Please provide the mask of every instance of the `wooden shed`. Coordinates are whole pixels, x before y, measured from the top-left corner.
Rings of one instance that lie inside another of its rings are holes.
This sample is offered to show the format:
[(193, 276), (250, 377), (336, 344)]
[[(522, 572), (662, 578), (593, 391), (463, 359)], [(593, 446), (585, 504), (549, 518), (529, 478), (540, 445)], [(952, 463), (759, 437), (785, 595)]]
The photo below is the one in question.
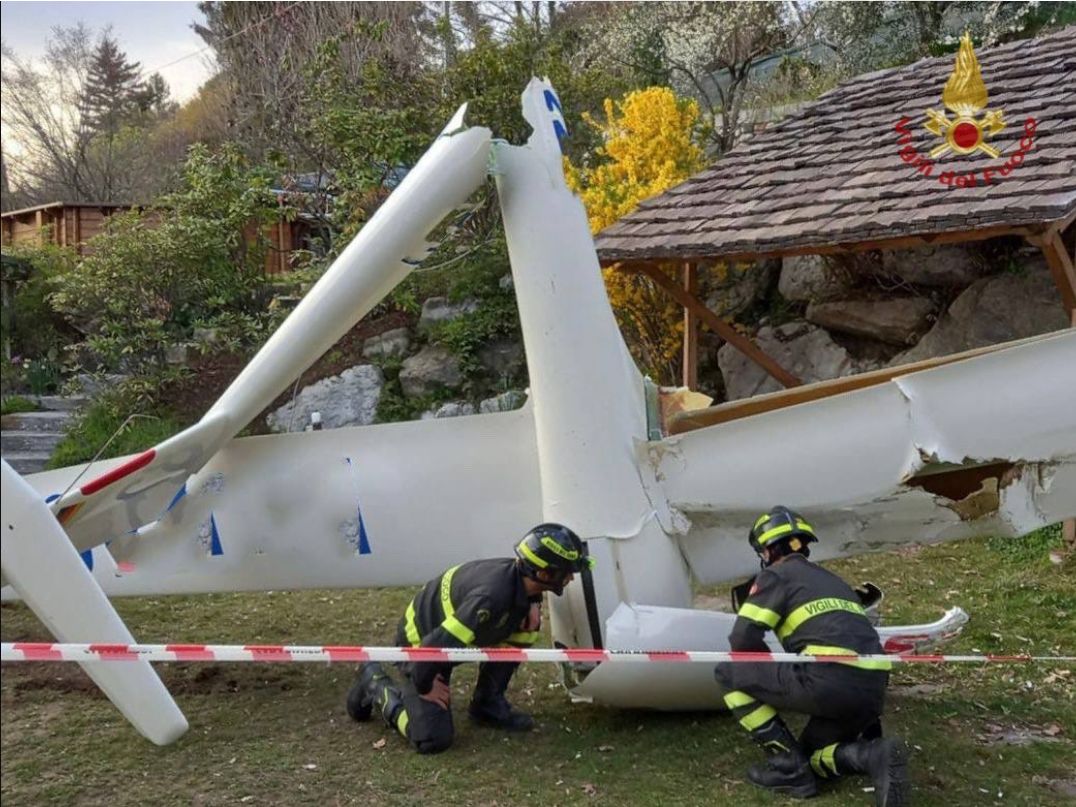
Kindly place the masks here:
[[(139, 208), (142, 206), (126, 204), (76, 202), (55, 202), (2, 213), (2, 245), (6, 246), (22, 243), (40, 243), (45, 236), (54, 244), (75, 249), (79, 255), (85, 254), (87, 241), (104, 231), (108, 218), (117, 213)], [(265, 233), (269, 246), (265, 261), (265, 274), (276, 274), (290, 270), (294, 251), (303, 247), (312, 224), (301, 218), (289, 222), (282, 214), (279, 219), (269, 226)], [(252, 239), (255, 228), (251, 227), (247, 237)]]
[[(848, 253), (1019, 236), (1041, 248), (1055, 280), (1062, 304), (1076, 325), (1076, 276), (1072, 248), (1076, 195), (1076, 25), (1051, 35), (980, 51), (974, 71), (964, 53), (965, 79), (985, 86), (989, 98), (974, 99), (951, 121), (953, 94), (943, 104), (943, 90), (958, 71), (951, 55), (856, 77), (729, 152), (714, 165), (653, 199), (596, 236), (596, 245), (602, 264), (647, 275), (685, 307), (684, 385), (695, 387), (698, 324), (702, 323), (736, 346), (787, 388), (800, 382), (705, 306), (694, 292), (699, 261), (755, 260), (792, 255)], [(683, 283), (678, 283), (656, 267), (672, 262), (682, 267)]]
[(54, 202), (2, 213), (2, 242), (4, 246), (29, 242), (40, 243), (45, 227), (52, 243), (62, 246), (74, 248), (79, 254), (83, 254), (86, 241), (102, 232), (109, 217), (116, 213), (132, 209), (133, 205), (108, 203), (85, 203)]

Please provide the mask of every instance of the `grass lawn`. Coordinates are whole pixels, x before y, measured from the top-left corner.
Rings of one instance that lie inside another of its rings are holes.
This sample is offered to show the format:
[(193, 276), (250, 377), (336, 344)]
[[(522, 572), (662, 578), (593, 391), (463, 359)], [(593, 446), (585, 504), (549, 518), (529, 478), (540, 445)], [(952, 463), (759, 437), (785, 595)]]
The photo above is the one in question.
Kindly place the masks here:
[[(753, 789), (742, 774), (758, 753), (729, 715), (628, 712), (569, 704), (552, 665), (523, 666), (513, 684), (514, 701), (538, 717), (539, 730), (522, 737), (472, 727), (463, 715), (473, 674), (460, 669), (454, 681), (458, 736), (454, 748), (437, 757), (419, 757), (377, 722), (354, 724), (342, 707), (353, 669), (346, 665), (161, 664), (157, 668), (190, 722), (190, 733), (169, 748), (157, 748), (139, 736), (73, 664), (4, 664), (2, 679), (2, 799), (4, 806), (48, 804), (173, 805), (249, 804), (541, 805), (768, 805), (793, 804)], [(912, 769), (915, 805), (1076, 805), (1076, 671), (1054, 664), (1038, 666), (920, 666), (899, 668), (893, 676), (886, 730), (906, 737), (914, 746)], [(1061, 542), (1056, 527), (1017, 541), (985, 539), (845, 560), (830, 565), (852, 582), (871, 579), (887, 591), (883, 617), (892, 623), (935, 619), (944, 607), (960, 603), (973, 619), (948, 650), (1069, 655), (1076, 651), (1076, 574), (1071, 556), (1062, 566), (1050, 564), (1047, 551)], [(116, 600), (118, 610), (140, 641), (342, 644), (384, 644), (413, 591), (383, 589)], [(3, 641), (49, 640), (48, 633), (22, 605), (5, 605), (0, 625)], [(858, 779), (828, 789), (813, 803), (821, 806), (874, 804)]]

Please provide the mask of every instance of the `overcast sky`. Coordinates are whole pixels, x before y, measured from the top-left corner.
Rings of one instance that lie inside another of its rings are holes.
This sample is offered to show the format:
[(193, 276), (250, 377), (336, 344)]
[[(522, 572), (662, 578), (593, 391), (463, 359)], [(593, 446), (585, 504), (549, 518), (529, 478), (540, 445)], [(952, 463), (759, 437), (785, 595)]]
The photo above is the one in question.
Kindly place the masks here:
[(205, 44), (190, 27), (194, 21), (205, 21), (195, 2), (50, 2), (4, 0), (0, 5), (0, 22), (4, 44), (22, 57), (37, 57), (42, 54), (52, 26), (71, 26), (80, 20), (96, 32), (111, 24), (114, 37), (130, 60), (140, 62), (146, 75), (159, 71), (168, 83), (174, 98), (179, 101), (187, 100), (212, 73), (211, 50), (198, 54)]

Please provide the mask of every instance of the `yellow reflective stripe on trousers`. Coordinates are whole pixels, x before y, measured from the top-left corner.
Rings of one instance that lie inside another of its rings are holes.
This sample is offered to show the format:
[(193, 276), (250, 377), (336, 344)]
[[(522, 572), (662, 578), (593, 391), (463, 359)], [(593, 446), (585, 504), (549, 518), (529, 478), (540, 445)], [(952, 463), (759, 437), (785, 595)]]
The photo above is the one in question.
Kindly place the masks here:
[(407, 729), (409, 722), (409, 716), (406, 710), (401, 710), (396, 722), (396, 727), (398, 731), (405, 739), (408, 738)]
[(777, 630), (778, 637), (783, 640), (789, 636), (805, 622), (816, 616), (837, 611), (842, 611), (865, 616), (865, 612), (861, 604), (844, 599), (832, 598), (822, 598), (805, 603), (792, 611)]
[(421, 636), (418, 629), (415, 617), (414, 599), (407, 607), (405, 614), (405, 631), (407, 639), (411, 646), (416, 647), (421, 644)]
[(750, 732), (760, 727), (769, 721), (777, 715), (776, 709), (766, 704), (762, 704), (757, 708), (740, 719), (740, 724)]
[(744, 692), (740, 691), (731, 691), (724, 696), (724, 702), (727, 708), (732, 709), (739, 707), (746, 706), (756, 702), (756, 699)]
[[(854, 656), (859, 655), (856, 651), (851, 649), (831, 646), (807, 645), (801, 652), (802, 654), (819, 656), (842, 655)], [(874, 670), (889, 670), (893, 667), (891, 662), (882, 660), (877, 661), (859, 660), (845, 660), (837, 659), (836, 662), (863, 669)]]
[(448, 569), (443, 575), (440, 586), (440, 594), (442, 609), (445, 616), (441, 626), (447, 631), (466, 645), (473, 644), (475, 637), (474, 632), (455, 616), (455, 610), (451, 598), (451, 584), (454, 574), (459, 566)]
[(773, 611), (750, 603), (744, 603), (738, 612), (738, 616), (744, 617), (758, 623), (763, 624), (772, 629), (776, 627), (781, 620), (780, 615)]
[(810, 763), (816, 774), (823, 778), (839, 775), (836, 767), (835, 758), (836, 742), (816, 751), (810, 756)]

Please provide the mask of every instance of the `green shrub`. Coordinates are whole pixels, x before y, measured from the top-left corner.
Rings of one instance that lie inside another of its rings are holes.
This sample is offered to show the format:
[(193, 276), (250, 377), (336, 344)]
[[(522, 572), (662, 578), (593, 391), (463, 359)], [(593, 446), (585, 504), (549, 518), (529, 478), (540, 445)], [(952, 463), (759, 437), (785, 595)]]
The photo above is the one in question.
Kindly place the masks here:
[(59, 468), (90, 461), (104, 447), (100, 460), (140, 452), (152, 447), (182, 430), (178, 420), (169, 412), (152, 411), (124, 413), (120, 402), (129, 399), (130, 392), (117, 395), (107, 395), (96, 401), (78, 416), (54, 451), (48, 463), (47, 468)]
[(13, 395), (14, 396), (5, 397), (0, 405), (0, 415), (5, 415), (26, 412), (36, 411), (38, 408), (37, 404), (30, 400), (21, 396)]
[(204, 146), (194, 146), (187, 161), (180, 190), (161, 199), (157, 209), (112, 216), (107, 230), (90, 241), (90, 250), (78, 267), (60, 274), (52, 303), (88, 334), (88, 344), (110, 370), (120, 367), (133, 372), (162, 365), (168, 345), (188, 338), (195, 324), (211, 325), (216, 317), (261, 313), (265, 304), (263, 268), (267, 243), (262, 229), (281, 215), (265, 171), (251, 168), (235, 146), (212, 155)]
[(49, 297), (54, 290), (58, 278), (73, 270), (77, 263), (77, 256), (73, 250), (52, 244), (45, 233), (41, 245), (30, 243), (5, 246), (3, 255), (4, 279), (14, 285), (14, 293), (3, 313), (2, 326), (2, 340), (9, 344), (12, 355), (24, 359), (58, 355), (67, 344), (77, 340), (79, 335), (50, 304)]

